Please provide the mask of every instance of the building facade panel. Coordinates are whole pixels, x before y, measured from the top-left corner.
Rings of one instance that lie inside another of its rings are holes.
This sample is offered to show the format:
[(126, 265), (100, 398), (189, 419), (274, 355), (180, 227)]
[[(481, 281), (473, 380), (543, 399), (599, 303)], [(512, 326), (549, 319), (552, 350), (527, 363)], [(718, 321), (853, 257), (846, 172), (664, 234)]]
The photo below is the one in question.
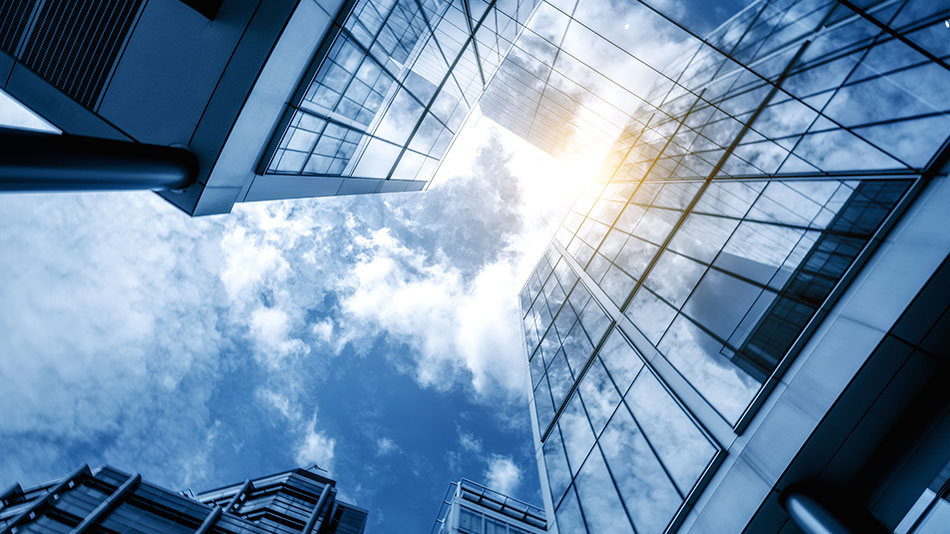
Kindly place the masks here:
[(466, 479), (462, 479), (449, 485), (430, 534), (539, 534), (545, 530), (546, 521), (544, 511), (538, 507), (500, 493)]
[(251, 480), (195, 495), (189, 490), (175, 492), (144, 481), (140, 475), (130, 475), (108, 466), (93, 470), (83, 466), (66, 477), (26, 489), (16, 484), (4, 492), (0, 501), (0, 531), (41, 533), (93, 531), (99, 532), (180, 533), (208, 532), (252, 534), (361, 534), (364, 530), (368, 511), (336, 499), (335, 481), (307, 470), (297, 469)]
[(69, 135), (93, 136), (189, 149), (199, 162), (189, 187), (160, 190), (161, 196), (190, 215), (226, 214), (235, 202), (422, 190), (427, 186), (460, 128), (539, 0), (302, 0), (185, 2), (181, 0), (130, 0), (121, 2), (87, 2), (81, 5), (36, 1), (7, 2), (0, 10), (0, 18), (9, 29), (0, 42), (1, 88)]
[[(878, 341), (854, 350), (856, 368), (827, 360), (844, 382), (827, 389), (827, 396), (796, 423), (793, 404), (760, 414), (788, 389), (781, 381), (840, 298), (890, 230), (946, 163), (950, 118), (947, 50), (930, 49), (909, 37), (937, 31), (950, 14), (950, 5), (920, 7), (918, 2), (881, 2), (862, 9), (844, 2), (817, 0), (805, 2), (758, 1), (703, 38), (652, 5), (639, 3), (679, 32), (690, 33), (678, 58), (660, 66), (618, 133), (593, 184), (578, 198), (522, 292), (521, 303), (539, 445), (539, 467), (546, 472), (553, 515), (562, 532), (659, 532), (734, 525), (739, 532), (761, 507), (789, 462)], [(592, 37), (638, 58), (642, 50), (614, 26), (599, 28), (579, 8), (572, 12), (565, 36), (576, 23), (598, 34)], [(786, 454), (770, 455), (764, 420), (799, 431)], [(511, 118), (516, 132), (529, 137), (537, 117)], [(722, 517), (744, 489), (750, 510)], [(552, 53), (573, 56), (567, 36)], [(648, 487), (657, 506), (643, 512)], [(557, 134), (557, 141), (570, 144), (573, 133)], [(614, 488), (602, 494), (591, 490), (594, 486)], [(536, 84), (535, 96), (550, 90)]]
[[(464, 0), (449, 2), (406, 0), (360, 0), (346, 3), (341, 14), (331, 28), (322, 57), (316, 58), (310, 81), (299, 89), (294, 104), (286, 112), (286, 125), (280, 127), (250, 189), (267, 190), (271, 176), (339, 177), (372, 181), (365, 192), (378, 192), (386, 180), (420, 182), (418, 190), (430, 179), (519, 29), (518, 16), (526, 17), (536, 3), (526, 0), (500, 3)], [(332, 194), (351, 194), (364, 191), (350, 191), (341, 186)]]

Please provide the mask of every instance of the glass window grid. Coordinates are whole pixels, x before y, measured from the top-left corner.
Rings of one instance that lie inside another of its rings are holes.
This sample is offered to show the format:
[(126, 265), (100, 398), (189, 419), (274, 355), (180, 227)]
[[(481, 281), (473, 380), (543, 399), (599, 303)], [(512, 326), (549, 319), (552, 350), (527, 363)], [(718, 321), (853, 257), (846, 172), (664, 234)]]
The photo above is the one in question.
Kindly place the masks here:
[(459, 516), (458, 527), (458, 532), (466, 534), (527, 534), (527, 531), (523, 529), (511, 524), (504, 520), (481, 512), (463, 505), (458, 505), (458, 512)]
[[(591, 456), (599, 454), (606, 467), (627, 519), (636, 528), (636, 522), (628, 508), (614, 472), (618, 467), (613, 467), (602, 449), (601, 440), (620, 410), (624, 410), (634, 422), (641, 438), (647, 443), (653, 460), (659, 465), (679, 499), (679, 506), (669, 515), (666, 527), (674, 525), (684, 512), (691, 494), (699, 490), (714, 467), (721, 459), (723, 452), (702, 426), (676, 398), (648, 363), (615, 326), (608, 330), (611, 336), (618, 335), (629, 352), (637, 357), (640, 366), (627, 387), (618, 386), (611, 370), (601, 359), (601, 348), (590, 360), (596, 365), (600, 365), (617, 397), (617, 403), (604, 425), (597, 425), (600, 430), (595, 430), (582, 391), (574, 391), (566, 403), (576, 398), (594, 439), (579, 465), (573, 465), (566, 451), (560, 422), (550, 427), (552, 449), (545, 449), (545, 462), (562, 461), (569, 467), (567, 485), (559, 491), (549, 487), (555, 509), (560, 509), (561, 503), (574, 493), (576, 483)], [(707, 461), (700, 474), (682, 488), (683, 483), (677, 481), (653, 443), (652, 433), (645, 432), (628, 399), (640, 376), (646, 373), (661, 386), (670, 399), (701, 435), (710, 449)], [(588, 529), (593, 528), (584, 511), (584, 499), (580, 498), (579, 507)], [(550, 455), (560, 455), (559, 459)], [(610, 491), (601, 487), (601, 491)], [(594, 529), (589, 532), (600, 532)]]
[[(770, 105), (770, 107), (780, 105), (793, 100), (800, 101), (820, 93), (822, 91), (817, 91), (811, 95), (798, 93), (796, 97), (788, 93), (784, 93), (780, 92)], [(813, 64), (807, 64), (792, 73), (793, 75), (806, 72), (810, 69), (815, 69), (830, 63), (837, 58), (820, 58)], [(773, 142), (777, 140), (793, 140), (801, 134), (791, 134), (783, 137), (777, 137), (774, 139), (770, 139), (765, 136), (761, 136), (757, 139), (753, 138), (751, 134), (746, 140), (746, 144), (751, 144), (754, 142), (760, 142), (766, 139)], [(919, 170), (920, 166), (908, 168), (910, 166), (904, 166), (906, 170), (896, 172), (898, 176), (903, 173), (910, 179), (914, 179), (913, 172), (915, 170)], [(809, 173), (815, 176), (820, 176), (818, 168), (814, 166), (803, 175), (800, 170), (798, 175), (807, 178)], [(896, 121), (907, 120), (914, 120), (927, 117), (927, 115), (920, 114), (918, 115), (913, 115), (896, 119)], [(841, 125), (832, 123), (832, 125), (828, 127), (828, 121), (824, 121), (826, 131), (831, 129), (844, 130), (849, 130)], [(902, 69), (906, 70), (914, 67), (905, 66), (886, 72), (877, 74), (877, 76), (885, 76), (890, 73), (898, 71)], [(823, 227), (823, 224), (813, 224), (805, 225), (804, 228), (814, 229)], [(934, 116), (945, 115), (946, 111), (938, 111), (928, 115), (933, 117)], [(838, 91), (843, 87), (847, 87), (848, 83), (842, 84), (839, 83), (833, 90)], [(576, 233), (576, 229), (573, 233), (566, 229), (563, 224), (559, 232), (568, 231), (573, 237)], [(870, 44), (864, 44), (865, 47), (868, 51), (873, 46)], [(823, 117), (816, 113), (816, 122)], [(854, 125), (858, 128), (866, 126), (869, 124)], [(788, 149), (793, 147), (786, 145), (782, 146), (784, 147), (788, 153)], [(754, 123), (751, 131), (750, 129), (750, 134), (754, 133), (755, 127)], [(709, 269), (716, 270), (720, 269), (716, 266), (713, 266)], [(838, 58), (846, 57), (846, 52), (845, 54), (838, 55)], [(576, 223), (578, 227), (583, 221), (582, 217), (581, 220)], [(820, 107), (813, 110), (817, 112), (824, 108)], [(858, 82), (852, 79), (849, 83), (855, 84)], [(796, 157), (796, 154), (791, 154), (788, 158)], [(839, 265), (837, 269), (839, 272), (843, 269)], [(874, 179), (875, 177), (869, 175), (868, 179)], [(758, 177), (761, 178), (763, 173), (759, 173)], [(834, 179), (834, 174), (828, 178)], [(824, 102), (831, 101), (830, 97)], [(751, 88), (747, 87), (747, 91), (752, 90)], [(888, 122), (883, 122), (880, 124), (887, 124)], [(905, 187), (908, 183), (910, 182), (905, 182)], [(701, 213), (698, 209), (696, 213)], [(749, 141), (750, 137), (753, 141)], [(717, 179), (721, 178), (721, 174)], [(829, 221), (825, 220), (825, 224)], [(854, 53), (852, 51), (847, 53)], [(871, 124), (877, 124), (876, 122)], [(768, 173), (767, 175), (772, 173)], [(893, 122), (895, 121), (888, 121)]]
[[(781, 284), (776, 282), (764, 283), (748, 278), (717, 265), (716, 260), (730, 242), (739, 226), (735, 226), (730, 236), (719, 249), (713, 259), (695, 257), (670, 250), (669, 254), (676, 254), (704, 266), (702, 272), (681, 302), (671, 303), (660, 297), (650, 285), (649, 275), (637, 290), (649, 293), (671, 307), (677, 313), (687, 318), (699, 328), (718, 342), (722, 342), (724, 351), (733, 354), (741, 350), (742, 346), (734, 346), (702, 324), (697, 324), (689, 314), (683, 311), (689, 298), (707, 271), (712, 270), (725, 274), (773, 295), (778, 295), (783, 289)], [(711, 213), (702, 207), (693, 210), (689, 213), (739, 221), (746, 221), (803, 231), (799, 239), (805, 239), (807, 232), (816, 233), (822, 230), (829, 230), (825, 227), (830, 220), (829, 213), (833, 215), (834, 211), (827, 209), (833, 202), (838, 202), (833, 195), (827, 197), (821, 209), (815, 209), (813, 218), (805, 224), (791, 224), (787, 221), (776, 221), (765, 218), (763, 213), (752, 213), (766, 201), (770, 201), (769, 192), (764, 186), (759, 191), (755, 201), (749, 203), (745, 214), (741, 217), (729, 216), (717, 213)], [(638, 280), (638, 272), (632, 273), (625, 269), (626, 265), (614, 263), (615, 258), (608, 258), (599, 252), (586, 263), (581, 263), (596, 282), (601, 283), (607, 278), (608, 269), (619, 271), (634, 281)], [(805, 306), (812, 312), (807, 315), (809, 319), (820, 306), (831, 289), (844, 273), (844, 268), (839, 268), (824, 286), (825, 294), (817, 301), (801, 301), (793, 296), (782, 293), (783, 301), (791, 305)], [(638, 189), (637, 193), (631, 196), (626, 212), (631, 205), (639, 208), (661, 210), (681, 216), (683, 212), (665, 207), (657, 208), (654, 196), (659, 198), (659, 194), (655, 191), (647, 193), (648, 202), (637, 202), (643, 195), (644, 189)], [(676, 248), (672, 242), (665, 248), (661, 248), (662, 244), (641, 235), (635, 230), (630, 235), (616, 225), (623, 215), (622, 212), (612, 226), (611, 234), (623, 233), (627, 239), (640, 239), (655, 247), (653, 256), (658, 259), (666, 249)], [(845, 268), (849, 266), (877, 228), (876, 224), (869, 228), (863, 228), (863, 234), (857, 237), (860, 246), (855, 249), (854, 244), (844, 256), (850, 259), (846, 262)], [(615, 304), (624, 311), (628, 311), (636, 293), (615, 297)], [(772, 277), (776, 277), (784, 270), (794, 270), (804, 266), (804, 259), (802, 265), (795, 265), (788, 267), (788, 263), (782, 263)], [(662, 185), (662, 190), (678, 184), (674, 183), (662, 183), (650, 184), (644, 181), (643, 186)], [(886, 215), (896, 202), (896, 197), (891, 197), (893, 203), (886, 206), (878, 206)], [(659, 338), (644, 331), (645, 335), (658, 345)], [(908, 186), (909, 182), (891, 182), (899, 185), (901, 192)], [(738, 422), (735, 417), (724, 417), (729, 423), (734, 425)], [(784, 340), (785, 345), (790, 345), (794, 338)], [(758, 377), (759, 382), (764, 382), (768, 375)], [(806, 324), (800, 324), (797, 331), (803, 330)], [(775, 186), (778, 182), (764, 182)], [(603, 247), (605, 241), (598, 244), (598, 248)], [(672, 318), (665, 324), (669, 328)], [(637, 219), (642, 220), (646, 211)], [(823, 235), (834, 235), (826, 231)], [(795, 253), (794, 247), (788, 254)], [(844, 187), (845, 182), (837, 181)], [(817, 279), (813, 279), (811, 283), (817, 283)], [(884, 219), (880, 216), (877, 223)], [(820, 217), (825, 223), (819, 222)], [(683, 232), (682, 227), (677, 232)], [(716, 403), (710, 402), (714, 407)]]
[[(539, 82), (543, 82), (542, 88), (537, 98), (527, 97), (527, 100), (534, 102), (534, 106), (526, 106), (526, 94), (522, 91), (516, 91), (518, 103), (510, 106), (523, 109), (534, 107), (535, 111), (531, 116), (525, 129), (528, 139), (550, 152), (558, 154), (567, 142), (565, 136), (552, 134), (551, 129), (540, 127), (546, 124), (563, 128), (564, 120), (555, 118), (557, 106), (550, 102), (565, 94), (551, 83), (552, 76), (577, 84), (580, 90), (587, 93), (587, 97), (595, 100), (599, 99), (593, 88), (583, 87), (578, 80), (550, 65), (544, 69), (543, 77), (536, 74), (512, 61), (513, 54), (509, 54), (499, 72), (504, 73), (508, 70), (517, 69), (531, 75)], [(627, 93), (634, 99), (649, 104), (643, 98), (576, 58), (557, 44), (534, 32), (529, 26), (512, 48), (513, 53), (520, 53), (540, 64), (549, 63), (531, 51), (525, 49), (523, 43), (526, 35), (555, 48), (557, 57), (566, 57), (583, 66), (592, 74), (606, 80)], [(616, 129), (609, 132), (601, 131), (594, 132), (606, 138), (615, 138), (621, 129), (620, 125), (615, 125)], [(512, 101), (511, 97), (492, 98), (493, 92), (489, 90), (486, 103), (496, 105), (499, 100)], [(498, 109), (497, 119), (504, 123), (512, 123), (513, 129), (520, 129), (516, 120), (508, 120)], [(656, 68), (631, 54), (632, 58), (662, 75)], [(511, 85), (502, 88), (498, 92), (511, 91)], [(599, 117), (608, 123), (613, 121), (603, 116)], [(577, 102), (577, 97), (568, 97), (572, 101)], [(628, 51), (619, 50), (628, 55)], [(589, 109), (586, 105), (581, 108)]]
[[(846, 130), (850, 130), (847, 128), (843, 128), (841, 124), (837, 124), (836, 125), (832, 120), (832, 124), (835, 124), (835, 126), (835, 127)], [(885, 41), (889, 40), (893, 41), (893, 39), (884, 38)], [(866, 49), (867, 47), (869, 49), (871, 45), (866, 45)], [(805, 103), (806, 107), (808, 107), (808, 103)], [(859, 135), (858, 138), (863, 140)], [(874, 146), (873, 144), (869, 144), (870, 146)], [(755, 128), (753, 124), (753, 126), (753, 131)], [(818, 111), (816, 108), (814, 111)], [(874, 147), (877, 148), (879, 147)]]
[[(294, 111), (290, 123), (270, 157), (266, 173), (271, 174), (349, 176), (369, 172), (372, 178), (428, 180), (481, 90), (476, 79), (459, 88), (456, 75), (467, 69), (477, 73), (483, 66), (469, 49), (484, 20), (496, 15), (494, 6), (483, 12), (483, 18), (468, 25), (462, 17), (462, 28), (457, 28), (458, 21), (447, 16), (461, 14), (458, 6), (424, 0), (361, 0), (346, 20), (306, 93), (300, 107)], [(358, 165), (375, 143), (394, 141), (374, 133), (386, 116), (393, 98), (404, 91), (423, 112), (416, 118), (410, 137), (398, 145), (398, 153), (385, 169)], [(322, 147), (324, 152), (312, 152), (289, 146), (297, 135), (296, 129), (304, 115), (330, 120), (359, 132), (363, 135), (356, 149), (350, 143), (337, 151), (333, 140), (324, 140), (321, 133), (309, 148)], [(434, 95), (414, 92), (407, 87), (416, 62), (427, 48), (434, 48), (446, 67)], [(460, 101), (449, 114), (441, 116), (431, 115), (427, 112), (448, 82), (456, 86)], [(455, 58), (448, 61), (442, 43), (452, 35), (460, 36), (454, 40), (461, 45)], [(422, 122), (428, 120), (429, 130), (420, 132)], [(416, 141), (416, 134), (426, 135), (426, 141)], [(449, 65), (460, 68), (458, 73), (453, 73)], [(473, 60), (463, 60), (466, 54), (473, 56)]]
[[(540, 339), (536, 346), (529, 348), (529, 368), (539, 410), (551, 406), (547, 402), (552, 402), (556, 411), (560, 411), (567, 402), (571, 388), (577, 383), (594, 350), (609, 330), (609, 319), (592, 296), (578, 280), (561, 306), (547, 317), (554, 317), (545, 321), (538, 321), (544, 334), (532, 334), (531, 339)], [(554, 387), (551, 383), (552, 364), (557, 365), (556, 383), (558, 394), (555, 399)], [(551, 425), (552, 421), (539, 421), (542, 431)], [(540, 358), (545, 363), (542, 367), (535, 360)], [(541, 300), (540, 296), (535, 305)]]

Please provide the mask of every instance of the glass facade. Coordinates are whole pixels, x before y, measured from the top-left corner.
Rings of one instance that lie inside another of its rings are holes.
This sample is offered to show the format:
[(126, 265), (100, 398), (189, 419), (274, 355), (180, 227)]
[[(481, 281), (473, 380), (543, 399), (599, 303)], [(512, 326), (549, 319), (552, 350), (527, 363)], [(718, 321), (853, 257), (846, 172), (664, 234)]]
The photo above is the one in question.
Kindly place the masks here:
[(165, 534), (206, 532), (242, 534), (308, 534), (316, 532), (338, 534), (363, 534), (367, 519), (367, 511), (336, 499), (335, 482), (306, 470), (298, 469), (224, 487), (195, 496), (190, 491), (178, 492), (168, 490), (141, 480), (141, 475), (131, 475), (107, 466), (94, 470), (84, 466), (66, 477), (24, 490), (18, 483), (0, 494), (0, 532), (127, 532)]
[[(600, 94), (594, 86), (577, 102), (614, 101), (611, 125), (622, 123), (592, 184), (576, 201), (520, 295), (543, 470), (560, 532), (674, 532), (725, 453), (723, 447), (738, 437), (794, 356), (935, 163), (950, 134), (950, 71), (945, 21), (950, 15), (950, 2), (890, 0), (860, 8), (829, 0), (764, 0), (752, 4), (702, 39), (672, 17), (642, 1), (633, 8), (679, 51), (668, 63), (649, 68), (651, 87), (611, 80), (628, 91)], [(554, 2), (538, 7), (538, 16), (557, 18), (568, 29), (544, 40), (556, 59), (540, 77), (558, 78), (560, 58), (613, 48), (621, 63), (648, 55), (615, 28), (588, 38), (601, 45), (569, 48), (571, 27), (587, 27), (580, 7)], [(548, 130), (548, 143), (569, 145), (582, 128), (575, 124), (584, 114), (551, 104), (570, 91), (537, 84), (538, 111), (512, 128), (530, 139), (543, 113), (562, 114), (565, 131)], [(516, 56), (532, 47), (519, 42), (509, 57), (511, 68), (529, 72)], [(598, 143), (610, 128), (585, 137)], [(599, 58), (605, 72), (611, 69), (609, 56)], [(592, 56), (582, 63), (598, 71)]]
[(544, 511), (537, 507), (505, 495), (463, 478), (462, 480), (449, 485), (438, 514), (431, 530), (431, 534), (542, 534), (546, 524)]
[(664, 72), (673, 54), (695, 41), (687, 32), (667, 21), (644, 5), (635, 2), (613, 3), (606, 8), (604, 3), (573, 0), (550, 0), (539, 3), (535, 13), (503, 62), (480, 103), (482, 113), (555, 157), (603, 152), (624, 130), (632, 116), (638, 116), (639, 106), (649, 101), (651, 85), (661, 76), (672, 77)]
[(359, 0), (347, 3), (348, 15), (333, 25), (307, 84), (300, 89), (260, 172), (266, 175), (361, 178), (379, 181), (414, 182), (407, 189), (420, 189), (428, 182), (469, 113), (538, 0), (511, 0), (486, 2), (482, 0)]

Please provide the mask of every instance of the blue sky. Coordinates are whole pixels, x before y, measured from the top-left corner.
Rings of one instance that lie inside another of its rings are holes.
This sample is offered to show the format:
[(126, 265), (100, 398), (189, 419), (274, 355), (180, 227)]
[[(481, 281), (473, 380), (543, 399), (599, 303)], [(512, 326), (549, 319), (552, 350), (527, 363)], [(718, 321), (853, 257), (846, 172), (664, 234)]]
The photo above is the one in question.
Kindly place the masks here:
[[(150, 192), (0, 196), (0, 394), (5, 414), (0, 429), (0, 487), (16, 481), (29, 485), (66, 473), (82, 463), (113, 465), (169, 487), (203, 489), (316, 462), (338, 480), (343, 497), (370, 510), (369, 532), (428, 532), (449, 481), (465, 476), (539, 505), (541, 500), (524, 388), (524, 357), (516, 295), (597, 158), (559, 163), (476, 113), (469, 121), (427, 193), (375, 195), (238, 205), (230, 215), (190, 219)], [(739, 7), (685, 9), (682, 3), (666, 1), (702, 33)], [(31, 117), (0, 98), (0, 124), (30, 124)]]
[[(114, 465), (170, 487), (202, 489), (313, 462), (329, 470), (346, 498), (371, 510), (369, 532), (428, 530), (449, 481), (465, 476), (540, 504), (540, 495), (523, 384), (523, 351), (515, 296), (576, 190), (576, 180), (546, 156), (482, 118), (474, 116), (429, 192), (238, 205), (229, 216), (190, 219), (150, 192), (0, 196), (0, 274), (0, 333), (0, 402), (7, 416), (0, 430), (0, 483), (36, 483), (65, 473), (82, 463)], [(7, 104), (2, 122), (23, 124)]]

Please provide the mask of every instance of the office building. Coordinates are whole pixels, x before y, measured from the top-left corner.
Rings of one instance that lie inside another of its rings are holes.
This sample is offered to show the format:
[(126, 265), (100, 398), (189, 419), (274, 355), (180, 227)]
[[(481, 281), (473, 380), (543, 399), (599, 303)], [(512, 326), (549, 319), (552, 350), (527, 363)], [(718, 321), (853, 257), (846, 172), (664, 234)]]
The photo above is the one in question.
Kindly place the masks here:
[(950, 210), (950, 30), (950, 2), (899, 0), (877, 2), (761, 0), (751, 4), (708, 35), (698, 36), (674, 16), (646, 1), (634, 5), (638, 22), (681, 44), (672, 62), (657, 66), (655, 80), (607, 151), (605, 163), (564, 220), (521, 293), (536, 450), (551, 533), (709, 533), (870, 532), (933, 533), (946, 528), (949, 509), (950, 403), (946, 390), (950, 333)]
[[(596, 31), (597, 26), (606, 26), (600, 18), (600, 3), (571, 0), (564, 2), (541, 2), (505, 58), (479, 104), (482, 114), (556, 158), (565, 158), (608, 147), (617, 137), (636, 108), (638, 89), (648, 85), (653, 76), (644, 77), (643, 66), (648, 64), (625, 52)], [(628, 36), (644, 38), (641, 32), (632, 32)]]
[(466, 479), (462, 479), (449, 485), (430, 534), (539, 534), (544, 533), (546, 524), (544, 511), (538, 507), (500, 493)]
[[(675, 69), (670, 63), (693, 38), (685, 31), (652, 14), (649, 9), (636, 3), (585, 2), (576, 0), (559, 0), (540, 3), (489, 85), (479, 105), (483, 114), (556, 158), (570, 158), (602, 155), (644, 103), (654, 105), (656, 96), (649, 91), (660, 76), (669, 76)], [(707, 20), (713, 16), (710, 10), (701, 17)]]
[[(537, 0), (266, 0), (146, 0), (50, 2), (39, 0), (8, 0), (0, 4), (0, 88), (70, 136), (89, 137), (62, 143), (48, 136), (5, 137), (0, 190), (42, 190), (155, 188), (170, 202), (192, 215), (228, 213), (235, 202), (323, 196), (423, 190)], [(116, 141), (135, 142), (139, 152), (130, 154), (130, 145)], [(122, 171), (103, 178), (106, 169)]]
[(132, 475), (108, 466), (93, 470), (84, 465), (69, 475), (37, 486), (24, 488), (17, 483), (0, 494), (0, 533), (28, 532), (128, 532), (166, 534), (174, 533), (293, 534), (363, 534), (368, 512), (338, 499), (335, 481), (308, 470), (296, 469), (234, 484), (195, 495), (190, 491), (172, 491), (142, 480), (139, 474)]

